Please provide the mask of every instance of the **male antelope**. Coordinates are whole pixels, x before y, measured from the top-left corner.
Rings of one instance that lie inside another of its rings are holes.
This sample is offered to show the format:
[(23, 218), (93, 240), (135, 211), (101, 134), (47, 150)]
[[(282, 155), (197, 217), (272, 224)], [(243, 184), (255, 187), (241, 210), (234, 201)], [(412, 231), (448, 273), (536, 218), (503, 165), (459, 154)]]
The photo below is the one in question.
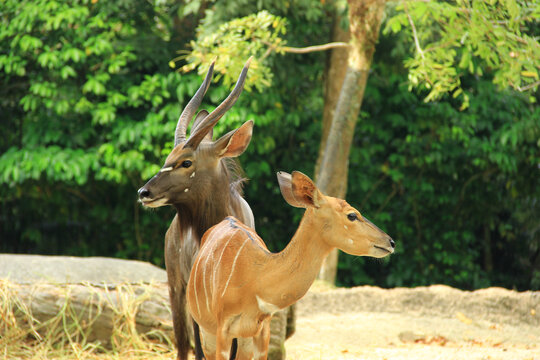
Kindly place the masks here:
[(237, 359), (266, 359), (268, 350), (270, 317), (273, 313), (294, 303), (305, 294), (314, 280), (326, 255), (336, 247), (350, 254), (361, 256), (383, 257), (393, 253), (395, 244), (393, 240), (343, 200), (323, 195), (306, 175), (296, 171), (291, 175), (279, 172), (278, 179), (282, 195), (291, 206), (307, 208), (296, 233), (286, 248), (281, 253), (271, 253), (254, 230), (232, 217), (227, 218), (206, 232), (202, 240), (200, 251), (194, 263), (187, 288), (188, 309), (201, 328), (202, 346), (207, 359), (228, 359), (228, 351), (234, 338), (238, 340)]
[[(203, 83), (180, 116), (175, 133), (175, 147), (166, 159), (162, 169), (138, 191), (143, 206), (154, 207), (169, 205), (175, 206), (177, 212), (165, 236), (165, 262), (167, 271), (172, 314), (179, 359), (186, 360), (190, 345), (187, 315), (185, 309), (185, 288), (195, 256), (199, 248), (201, 238), (205, 231), (229, 215), (234, 215), (251, 227), (255, 226), (252, 212), (246, 201), (242, 198), (240, 168), (234, 158), (242, 154), (249, 144), (252, 135), (253, 121), (247, 121), (241, 127), (224, 135), (216, 141), (212, 141), (212, 129), (217, 122), (234, 104), (242, 91), (250, 61), (248, 60), (231, 94), (210, 114), (204, 110), (200, 111), (196, 117), (189, 139), (186, 139), (186, 130), (211, 82), (214, 64), (211, 65)], [(196, 354), (196, 358), (201, 358), (203, 354)]]

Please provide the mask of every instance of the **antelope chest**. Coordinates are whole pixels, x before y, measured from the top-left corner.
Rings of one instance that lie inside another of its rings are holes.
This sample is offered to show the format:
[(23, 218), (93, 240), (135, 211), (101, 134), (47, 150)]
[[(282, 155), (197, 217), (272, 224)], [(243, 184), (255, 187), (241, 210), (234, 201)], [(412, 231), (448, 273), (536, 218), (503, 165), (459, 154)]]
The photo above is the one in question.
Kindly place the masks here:
[(255, 308), (251, 311), (242, 313), (232, 317), (226, 325), (226, 327), (231, 335), (235, 337), (241, 337), (246, 338), (256, 336), (260, 332), (265, 321), (270, 319), (273, 314), (281, 309), (275, 305), (265, 301), (256, 295), (257, 304), (257, 308)]

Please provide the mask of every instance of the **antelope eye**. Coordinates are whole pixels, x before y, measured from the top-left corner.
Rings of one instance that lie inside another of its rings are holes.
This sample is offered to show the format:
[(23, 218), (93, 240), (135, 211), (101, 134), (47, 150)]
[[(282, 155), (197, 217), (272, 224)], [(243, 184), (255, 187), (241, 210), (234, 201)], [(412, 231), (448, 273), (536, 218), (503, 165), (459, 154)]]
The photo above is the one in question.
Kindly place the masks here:
[(358, 217), (356, 213), (351, 213), (347, 215), (348, 219), (351, 221), (359, 220), (358, 219)]
[(192, 165), (192, 161), (188, 160), (186, 160), (181, 163), (181, 167), (188, 168)]

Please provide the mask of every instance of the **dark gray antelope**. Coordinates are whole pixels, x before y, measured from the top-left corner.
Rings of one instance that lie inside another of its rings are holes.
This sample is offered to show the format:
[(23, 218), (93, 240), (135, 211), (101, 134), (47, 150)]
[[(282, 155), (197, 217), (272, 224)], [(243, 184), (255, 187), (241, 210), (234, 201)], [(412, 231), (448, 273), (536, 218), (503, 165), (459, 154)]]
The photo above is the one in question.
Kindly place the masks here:
[[(242, 92), (250, 61), (249, 59), (241, 73), (235, 87), (228, 97), (212, 113), (202, 110), (197, 114), (188, 139), (186, 133), (188, 126), (195, 114), (211, 82), (214, 64), (211, 65), (203, 83), (180, 115), (175, 132), (174, 147), (159, 172), (138, 190), (140, 200), (145, 207), (156, 207), (170, 205), (174, 206), (177, 212), (165, 236), (165, 258), (174, 328), (179, 360), (186, 360), (190, 344), (189, 327), (191, 320), (186, 312), (186, 285), (189, 279), (191, 267), (199, 248), (201, 239), (206, 230), (223, 220), (226, 216), (233, 215), (250, 227), (254, 229), (254, 219), (251, 209), (242, 196), (242, 182), (241, 169), (235, 158), (242, 154), (249, 144), (252, 136), (253, 122), (248, 121), (238, 128), (224, 135), (214, 142), (212, 138), (212, 129), (218, 121), (234, 104)], [(203, 356), (196, 349), (196, 358)], [(199, 331), (194, 331), (196, 338)]]

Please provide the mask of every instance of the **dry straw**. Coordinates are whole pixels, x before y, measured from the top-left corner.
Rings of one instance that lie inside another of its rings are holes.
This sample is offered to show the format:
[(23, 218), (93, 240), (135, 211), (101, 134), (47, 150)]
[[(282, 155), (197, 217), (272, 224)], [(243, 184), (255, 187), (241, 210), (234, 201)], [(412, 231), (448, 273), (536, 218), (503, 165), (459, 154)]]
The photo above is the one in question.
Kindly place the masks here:
[[(151, 302), (156, 295), (156, 287), (152, 284), (123, 284), (112, 287), (86, 284), (56, 285), (43, 283), (30, 285), (16, 284), (9, 281), (0, 279), (0, 358), (11, 359), (156, 359), (175, 358), (174, 347), (171, 340), (170, 324), (158, 317), (154, 319), (148, 313), (148, 308), (156, 308), (169, 302), (164, 299), (159, 306)], [(146, 312), (146, 317), (140, 315)]]

